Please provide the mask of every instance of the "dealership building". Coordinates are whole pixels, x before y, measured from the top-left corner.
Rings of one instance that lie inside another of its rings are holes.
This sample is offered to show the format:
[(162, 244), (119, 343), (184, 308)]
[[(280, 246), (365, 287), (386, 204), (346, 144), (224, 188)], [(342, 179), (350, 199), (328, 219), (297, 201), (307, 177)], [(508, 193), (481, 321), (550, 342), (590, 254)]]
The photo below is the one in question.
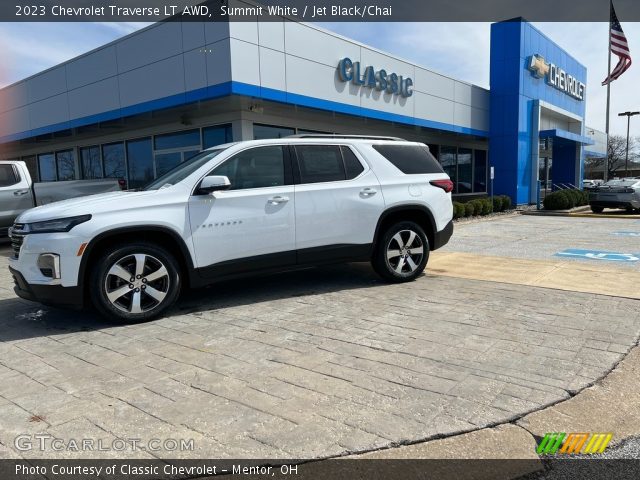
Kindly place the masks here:
[(581, 185), (585, 155), (598, 156), (604, 153), (602, 134), (584, 125), (588, 89), (585, 67), (533, 26), (522, 19), (496, 23), (491, 26), (490, 89), (482, 88), (415, 64), (312, 25), (285, 20), (278, 22), (160, 22), (0, 90), (0, 159), (23, 159), (37, 181), (123, 177), (131, 188), (140, 187), (202, 149), (232, 141), (282, 137), (295, 134), (326, 133), (394, 136), (426, 143), (455, 183), (455, 195), (461, 199), (491, 193), (491, 171), (493, 166), (493, 194), (509, 194), (519, 204), (535, 203), (540, 184), (543, 190), (554, 185)]

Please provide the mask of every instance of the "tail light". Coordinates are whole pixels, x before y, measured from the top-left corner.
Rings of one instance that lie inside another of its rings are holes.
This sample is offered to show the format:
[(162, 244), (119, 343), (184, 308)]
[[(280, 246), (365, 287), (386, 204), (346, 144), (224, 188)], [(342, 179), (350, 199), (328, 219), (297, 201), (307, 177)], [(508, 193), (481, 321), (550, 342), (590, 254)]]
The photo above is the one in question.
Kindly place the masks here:
[(125, 190), (126, 188), (126, 182), (123, 178), (119, 178), (118, 181), (119, 186), (121, 190)]
[(453, 191), (454, 186), (453, 182), (449, 179), (443, 179), (439, 180), (434, 180), (430, 181), (430, 184), (437, 187), (442, 189), (447, 193), (449, 193)]

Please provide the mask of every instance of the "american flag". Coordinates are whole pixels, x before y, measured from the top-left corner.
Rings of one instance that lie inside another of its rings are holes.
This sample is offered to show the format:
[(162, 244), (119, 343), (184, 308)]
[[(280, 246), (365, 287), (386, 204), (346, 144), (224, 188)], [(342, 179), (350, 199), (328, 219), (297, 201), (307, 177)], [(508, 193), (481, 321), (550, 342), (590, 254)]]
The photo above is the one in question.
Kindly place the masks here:
[(613, 70), (610, 71), (609, 75), (602, 83), (602, 85), (607, 85), (621, 76), (632, 64), (628, 42), (617, 17), (612, 3), (611, 2), (610, 15), (610, 47), (611, 53), (619, 57), (619, 61)]

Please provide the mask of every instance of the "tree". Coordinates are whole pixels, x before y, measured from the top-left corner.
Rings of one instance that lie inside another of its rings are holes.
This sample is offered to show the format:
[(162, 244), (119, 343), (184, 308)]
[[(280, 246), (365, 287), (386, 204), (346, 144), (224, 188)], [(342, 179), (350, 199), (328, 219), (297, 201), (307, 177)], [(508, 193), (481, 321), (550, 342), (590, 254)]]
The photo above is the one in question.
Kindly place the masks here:
[[(607, 149), (608, 153), (608, 178), (620, 177), (625, 175), (626, 143), (626, 136), (618, 135), (610, 135)], [(604, 169), (604, 158), (588, 158), (585, 162), (585, 171), (587, 174), (587, 178), (594, 178), (600, 174)], [(629, 142), (629, 162), (630, 164), (640, 158), (640, 138), (636, 137), (630, 137)], [(594, 175), (595, 171), (599, 173)]]

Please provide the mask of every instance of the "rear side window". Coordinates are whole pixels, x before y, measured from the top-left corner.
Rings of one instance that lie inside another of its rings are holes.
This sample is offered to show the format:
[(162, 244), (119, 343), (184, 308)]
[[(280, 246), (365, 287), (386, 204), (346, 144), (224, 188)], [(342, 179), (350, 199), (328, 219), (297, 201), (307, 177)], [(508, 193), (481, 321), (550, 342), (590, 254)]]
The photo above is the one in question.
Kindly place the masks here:
[(346, 174), (346, 179), (349, 180), (355, 178), (363, 172), (364, 168), (360, 162), (350, 148), (345, 146), (341, 146), (345, 168)]
[(396, 167), (405, 174), (421, 174), (444, 173), (440, 165), (433, 155), (428, 151), (427, 147), (419, 145), (398, 145), (387, 144), (383, 145), (371, 145), (377, 151)]
[(341, 181), (346, 179), (345, 170), (340, 147), (331, 145), (303, 145), (301, 146), (295, 146), (296, 150), (300, 172), (300, 179), (301, 183), (317, 183), (324, 182)]
[(14, 185), (20, 182), (18, 178), (17, 178), (16, 174), (12, 165), (0, 165), (0, 187), (6, 187)]

